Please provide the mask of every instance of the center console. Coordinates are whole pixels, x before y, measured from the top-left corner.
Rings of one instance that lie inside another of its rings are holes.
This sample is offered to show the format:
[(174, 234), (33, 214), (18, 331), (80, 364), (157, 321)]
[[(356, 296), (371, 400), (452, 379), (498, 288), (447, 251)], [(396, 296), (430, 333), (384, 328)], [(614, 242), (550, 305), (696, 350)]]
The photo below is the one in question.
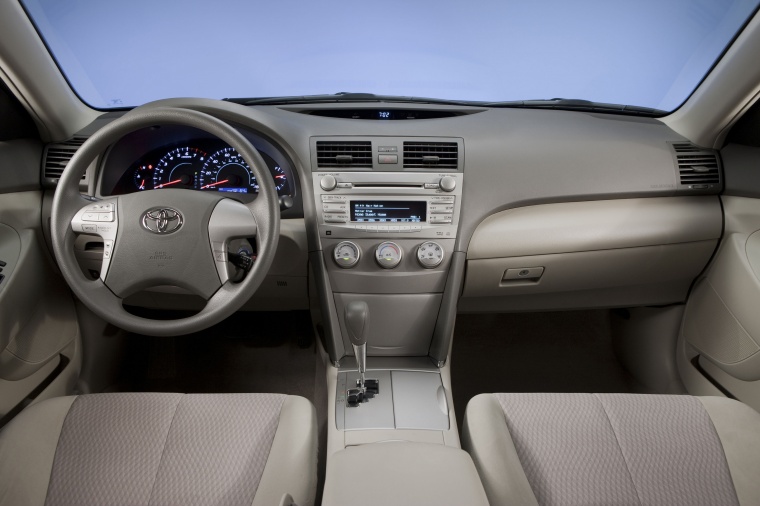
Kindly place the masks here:
[[(340, 345), (348, 356), (351, 349), (344, 317), (345, 308), (354, 301), (365, 301), (373, 315), (367, 347), (368, 356), (427, 356), (439, 312), (450, 266), (459, 220), (463, 183), (463, 148), (461, 140), (409, 141), (395, 138), (347, 139), (334, 140), (313, 139), (312, 181), (322, 259), (330, 287), (328, 294), (334, 304), (339, 327)], [(435, 153), (442, 145), (453, 151)], [(409, 142), (414, 142), (414, 148), (427, 151), (410, 151)], [(445, 164), (440, 163), (442, 154), (449, 154)], [(419, 163), (411, 164), (411, 152)]]
[[(464, 147), (461, 138), (330, 137), (312, 139), (312, 184), (320, 251), (312, 253), (316, 283), (321, 291), (326, 348), (333, 367), (328, 367), (328, 472), (325, 498), (337, 493), (328, 503), (347, 504), (337, 492), (348, 471), (330, 471), (339, 462), (362, 473), (359, 461), (366, 457), (377, 463), (387, 458), (390, 467), (375, 475), (378, 481), (399, 485), (403, 479), (392, 466), (399, 459), (427, 461), (433, 454), (441, 458), (441, 467), (454, 473), (475, 471), (468, 456), (461, 451), (452, 403), (449, 368), (446, 362), (458, 290), (451, 280), (453, 270), (463, 268), (463, 253), (454, 251), (461, 210), (464, 179)], [(465, 493), (465, 503), (476, 504), (482, 490), (475, 473), (471, 492)], [(425, 474), (431, 486), (440, 480), (439, 471), (429, 468)], [(372, 449), (374, 442), (405, 442), (398, 446)], [(391, 488), (377, 497), (392, 500)]]

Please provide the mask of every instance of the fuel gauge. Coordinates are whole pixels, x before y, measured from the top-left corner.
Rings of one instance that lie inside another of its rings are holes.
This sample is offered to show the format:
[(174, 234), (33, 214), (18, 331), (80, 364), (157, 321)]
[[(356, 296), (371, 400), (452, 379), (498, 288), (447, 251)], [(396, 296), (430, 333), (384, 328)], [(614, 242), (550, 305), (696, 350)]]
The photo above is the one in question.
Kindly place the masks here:
[(148, 189), (152, 189), (153, 185), (153, 165), (144, 165), (137, 167), (134, 172), (134, 182), (137, 189), (141, 191)]

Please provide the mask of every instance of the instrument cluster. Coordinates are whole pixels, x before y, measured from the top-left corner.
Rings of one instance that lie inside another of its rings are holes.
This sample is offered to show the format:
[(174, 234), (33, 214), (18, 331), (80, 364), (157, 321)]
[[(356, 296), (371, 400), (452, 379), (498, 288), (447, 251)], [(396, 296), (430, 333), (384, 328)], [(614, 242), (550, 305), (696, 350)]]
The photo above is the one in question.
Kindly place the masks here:
[[(142, 156), (130, 165), (111, 191), (112, 195), (124, 194), (147, 190), (172, 189), (176, 188), (223, 192), (238, 194), (258, 194), (259, 185), (248, 163), (235, 149), (220, 141), (199, 140), (191, 143), (156, 149)], [(283, 167), (264, 151), (259, 152), (267, 165), (279, 196), (292, 196), (293, 192), (289, 170)]]

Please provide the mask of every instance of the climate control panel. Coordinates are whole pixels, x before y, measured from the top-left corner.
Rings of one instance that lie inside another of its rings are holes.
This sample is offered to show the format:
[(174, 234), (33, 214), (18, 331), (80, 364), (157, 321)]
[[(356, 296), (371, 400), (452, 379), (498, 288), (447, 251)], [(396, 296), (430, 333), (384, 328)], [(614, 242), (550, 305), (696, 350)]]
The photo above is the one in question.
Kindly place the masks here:
[[(384, 269), (394, 269), (400, 265), (404, 256), (404, 248), (394, 241), (383, 241), (374, 248), (374, 257), (378, 266)], [(441, 265), (445, 257), (444, 247), (433, 241), (428, 241), (414, 247), (417, 261), (420, 267), (427, 269), (433, 269)], [(334, 246), (332, 253), (333, 259), (338, 266), (344, 269), (350, 269), (358, 265), (362, 255), (362, 248), (353, 241), (342, 241)]]

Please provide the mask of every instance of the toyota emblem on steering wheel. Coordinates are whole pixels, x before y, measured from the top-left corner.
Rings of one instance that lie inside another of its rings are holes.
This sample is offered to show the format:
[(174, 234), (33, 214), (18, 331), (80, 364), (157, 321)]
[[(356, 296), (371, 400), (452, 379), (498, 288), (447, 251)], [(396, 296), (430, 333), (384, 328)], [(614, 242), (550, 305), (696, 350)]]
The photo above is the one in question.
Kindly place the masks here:
[(154, 208), (145, 212), (142, 217), (142, 224), (144, 228), (151, 232), (158, 234), (170, 234), (180, 229), (183, 224), (183, 215), (178, 211), (171, 208)]

